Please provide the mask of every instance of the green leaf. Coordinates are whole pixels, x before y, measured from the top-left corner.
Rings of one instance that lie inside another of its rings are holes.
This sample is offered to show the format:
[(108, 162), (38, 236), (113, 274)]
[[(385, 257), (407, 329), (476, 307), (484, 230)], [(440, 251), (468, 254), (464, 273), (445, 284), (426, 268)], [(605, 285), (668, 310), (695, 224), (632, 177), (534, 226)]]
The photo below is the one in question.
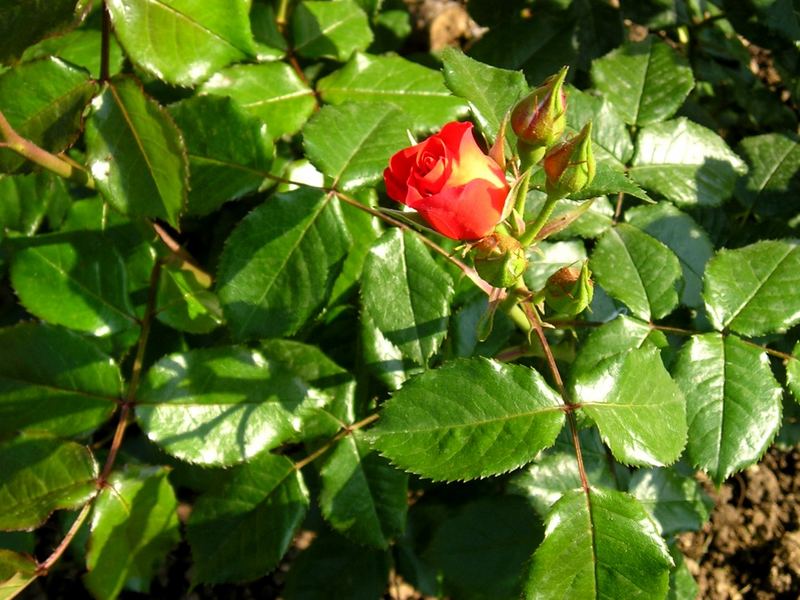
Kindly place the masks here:
[(793, 359), (787, 361), (786, 368), (786, 378), (787, 386), (794, 396), (795, 400), (800, 401), (800, 341), (795, 346), (792, 354)]
[(385, 233), (373, 246), (365, 262), (362, 278), (361, 296), (363, 309), (382, 336), (399, 349), (403, 356), (420, 366), (425, 366), (427, 362), (438, 350), (446, 334), (453, 289), (451, 278), (431, 257), (427, 249), (412, 233), (393, 228)]
[(392, 538), (403, 532), (407, 510), (408, 476), (390, 466), (387, 461), (371, 450), (368, 443), (358, 430), (339, 441), (320, 467), (321, 487), (319, 499), (321, 511), (326, 520), (338, 531), (357, 543), (387, 549)]
[(684, 559), (684, 557), (680, 550), (675, 546), (670, 546), (670, 553), (676, 565), (670, 574), (669, 585), (670, 588), (666, 600), (696, 600), (699, 590), (698, 586)]
[(607, 164), (601, 163), (597, 165), (596, 174), (591, 183), (585, 188), (579, 192), (570, 194), (570, 198), (577, 200), (594, 198), (599, 196), (608, 195), (615, 195), (621, 192), (646, 201), (651, 201), (650, 196), (635, 183), (623, 172), (611, 167)]
[(620, 115), (608, 101), (602, 98), (569, 86), (568, 95), (567, 125), (569, 130), (579, 132), (589, 120), (598, 125), (592, 128), (593, 152), (598, 163), (606, 163), (617, 171), (623, 170), (633, 155), (634, 149), (631, 137)]
[(35, 234), (46, 221), (51, 229), (56, 229), (72, 201), (66, 188), (64, 180), (48, 172), (41, 171), (33, 174), (12, 176), (0, 175), (0, 230), (13, 230), (28, 236)]
[(635, 182), (681, 206), (717, 206), (731, 196), (738, 177), (746, 172), (746, 165), (715, 132), (681, 117), (673, 120), (644, 127), (639, 133), (636, 149), (629, 175)]
[(773, 332), (784, 332), (800, 321), (800, 249), (796, 242), (787, 240), (765, 240), (734, 250), (722, 250), (709, 262), (706, 270), (704, 295), (708, 312), (714, 327), (719, 330), (730, 329), (744, 335), (755, 336)]
[(527, 562), (543, 536), (543, 529), (539, 520), (531, 508), (523, 499), (513, 496), (500, 496), (479, 499), (466, 505), (455, 515), (442, 522), (436, 530), (424, 557), (443, 572), (446, 586), (454, 598), (487, 598), (504, 599), (519, 598), (522, 586), (521, 575)]
[(316, 88), (324, 101), (333, 104), (349, 102), (391, 103), (399, 107), (409, 118), (409, 124), (417, 131), (431, 130), (465, 115), (466, 107), (462, 100), (452, 95), (445, 85), (441, 73), (398, 56), (376, 56), (358, 53), (343, 68), (320, 80)]
[(677, 286), (680, 281), (681, 271), (679, 260), (673, 252), (660, 242), (638, 229), (628, 224), (617, 224), (599, 239), (592, 254), (590, 267), (597, 282), (613, 297), (625, 303), (635, 315), (645, 320), (658, 319), (670, 313), (678, 304)]
[(311, 163), (333, 180), (333, 186), (341, 190), (349, 190), (374, 184), (381, 181), (390, 157), (396, 152), (409, 144), (407, 131), (411, 126), (411, 122), (398, 107), (388, 104), (349, 103), (339, 106), (325, 106), (313, 116), (303, 130), (304, 148)]
[(673, 50), (665, 43), (651, 36), (640, 42), (628, 43), (592, 63), (591, 73), (595, 86), (610, 102), (628, 124), (641, 126), (665, 120), (674, 114), (681, 106), (694, 85), (692, 70), (685, 58)]
[[(593, 239), (601, 235), (613, 225), (614, 208), (606, 197), (602, 196), (592, 199), (588, 206), (582, 201), (563, 199), (557, 202), (549, 223), (553, 223), (577, 214), (581, 215), (566, 228), (552, 235), (548, 239), (563, 240), (568, 240), (578, 237)], [(535, 218), (542, 209), (546, 200), (546, 193), (533, 189), (529, 194), (526, 202), (525, 219), (529, 220)], [(544, 177), (540, 183), (544, 185)]]
[(781, 389), (772, 374), (766, 352), (733, 335), (725, 336), (715, 333), (693, 336), (682, 349), (674, 368), (674, 378), (686, 397), (689, 440), (687, 447), (687, 461), (707, 472), (718, 485), (732, 474), (758, 461), (771, 443), (781, 425)]
[(704, 303), (701, 296), (702, 288), (702, 279), (706, 264), (713, 254), (713, 247), (707, 233), (688, 215), (682, 212), (669, 203), (662, 202), (657, 205), (636, 207), (626, 211), (625, 216), (628, 222), (663, 243), (674, 252), (680, 261), (684, 284), (681, 296), (681, 303), (692, 308), (699, 308)]
[(190, 462), (208, 465), (229, 465), (248, 460), (266, 449), (273, 448), (290, 439), (299, 439), (303, 410), (325, 404), (328, 398), (274, 362), (267, 359), (258, 351), (236, 346), (225, 347), (198, 349), (161, 358), (148, 372), (139, 390), (136, 412), (140, 425), (147, 436), (169, 453)]
[(122, 380), (117, 364), (86, 339), (68, 331), (42, 324), (26, 323), (0, 330), (0, 436), (20, 430), (43, 431), (62, 436), (73, 436), (91, 432), (109, 419), (122, 395)]
[[(35, 45), (28, 48), (23, 55), (22, 61), (26, 62), (50, 56), (55, 56), (67, 62), (88, 69), (93, 79), (99, 79), (101, 67), (101, 54), (98, 50), (102, 43), (102, 34), (100, 29), (93, 29), (81, 28), (57, 37), (48, 37)], [(121, 71), (125, 58), (122, 50), (114, 36), (110, 36), (109, 43), (109, 73), (114, 76)]]
[(7, 530), (32, 529), (42, 524), (54, 510), (78, 508), (90, 500), (96, 491), (97, 463), (87, 447), (71, 442), (45, 437), (19, 436), (0, 444), (0, 462), (3, 466), (3, 477), (0, 483), (0, 505), (4, 506), (0, 518), (0, 529)]
[[(474, 60), (466, 56), (458, 50), (448, 47), (442, 52), (443, 70), (446, 85), (456, 95), (466, 100), (477, 122), (485, 136), (494, 141), (499, 132), (500, 126), (507, 112), (511, 110), (518, 99), (529, 89), (522, 72), (500, 69)], [(505, 133), (510, 142), (516, 138), (509, 127)]]
[(36, 561), (33, 557), (16, 553), (5, 549), (0, 549), (0, 600), (10, 600), (18, 595), (33, 581), (37, 578), (37, 565)]
[(244, 218), (230, 236), (220, 259), (217, 288), (230, 329), (236, 339), (249, 339), (290, 335), (296, 332), (324, 306), (348, 249), (350, 240), (337, 199), (319, 190), (305, 188), (292, 192), (275, 195)]
[(213, 96), (196, 96), (167, 107), (183, 134), (188, 152), (191, 186), (188, 197), (188, 214), (204, 215), (214, 211), (224, 203), (257, 190), (269, 172), (272, 160), (273, 146), (265, 125), (258, 119), (245, 111), (230, 98)]
[(85, 231), (65, 234), (59, 233), (42, 235), (31, 238), (18, 238), (13, 241), (14, 252), (11, 267), (11, 282), (21, 302), (29, 312), (51, 323), (90, 333), (98, 337), (137, 327), (137, 319), (128, 294), (127, 276), (122, 258), (104, 235)]
[[(80, 132), (83, 111), (98, 88), (89, 78), (88, 73), (57, 58), (50, 58), (18, 66), (0, 74), (0, 109), (12, 128), (21, 136), (53, 153), (59, 153), (74, 143)], [(26, 164), (26, 159), (8, 149), (0, 149), (0, 172), (15, 172)]]
[(236, 65), (220, 71), (211, 77), (200, 89), (200, 93), (224, 96), (229, 96), (248, 112), (267, 124), (269, 133), (274, 138), (297, 132), (314, 111), (316, 104), (313, 92), (285, 62), (275, 62), (255, 65)]
[(107, 4), (116, 35), (131, 60), (146, 71), (169, 83), (185, 86), (196, 84), (226, 65), (254, 55), (254, 48), (248, 15), (250, 2), (228, 2), (224, 0), (204, 0), (200, 2), (189, 0), (109, 0)]
[(308, 493), (300, 473), (286, 457), (263, 453), (252, 461), (233, 470), (227, 483), (200, 496), (195, 504), (187, 526), (187, 535), (196, 568), (193, 575), (194, 582), (216, 583), (257, 579), (275, 568), (291, 544), (295, 531), (303, 520), (309, 504)]
[(23, 50), (39, 40), (63, 31), (73, 24), (77, 24), (79, 18), (75, 12), (82, 4), (73, 0), (17, 0), (0, 4), (0, 62), (4, 63), (22, 54)]
[(775, 217), (795, 216), (798, 211), (793, 201), (800, 193), (800, 144), (794, 136), (783, 134), (765, 134), (743, 139), (740, 144), (739, 151), (744, 157), (749, 167), (748, 175), (740, 181), (735, 190), (735, 196), (744, 205), (760, 215)]
[(287, 576), (284, 593), (286, 600), (329, 600), (334, 598), (352, 600), (374, 600), (382, 597), (387, 585), (391, 560), (391, 556), (388, 552), (375, 550), (358, 546), (337, 535), (324, 532), (312, 544), (310, 548), (301, 553), (293, 563)]
[(207, 333), (218, 327), (223, 321), (222, 310), (217, 296), (198, 281), (193, 272), (169, 265), (164, 265), (161, 270), (156, 302), (156, 318), (161, 322), (177, 330), (192, 333)]
[(640, 469), (633, 474), (629, 486), (629, 493), (638, 499), (655, 520), (663, 536), (667, 536), (684, 531), (698, 531), (709, 518), (709, 509), (713, 506), (713, 502), (705, 493), (697, 481), (672, 469), (658, 469)]
[(595, 369), (577, 378), (574, 386), (575, 400), (581, 404), (583, 410), (597, 425), (604, 442), (608, 445), (617, 460), (628, 465), (644, 465), (661, 466), (671, 464), (679, 458), (687, 442), (686, 405), (683, 395), (664, 367), (658, 349), (650, 345), (608, 359)]
[(424, 371), (423, 367), (415, 363), (405, 354), (401, 348), (390, 341), (378, 327), (367, 308), (362, 305), (360, 319), (361, 340), (363, 351), (363, 361), (367, 370), (391, 390), (398, 390), (411, 375)]
[(592, 488), (587, 497), (583, 490), (575, 490), (567, 493), (556, 503), (546, 521), (545, 539), (534, 554), (525, 596), (529, 600), (562, 598), (567, 590), (570, 598), (582, 599), (609, 598), (638, 598), (645, 600), (664, 598), (667, 592), (669, 573), (672, 561), (667, 548), (654, 523), (641, 505), (629, 495), (615, 491)]
[(87, 163), (100, 193), (110, 205), (126, 215), (161, 218), (175, 226), (184, 207), (188, 191), (188, 163), (181, 133), (167, 113), (157, 102), (145, 95), (136, 82), (128, 78), (115, 78), (108, 83), (101, 94), (92, 101), (93, 110), (86, 124)]
[(668, 345), (667, 339), (662, 332), (652, 329), (649, 324), (621, 314), (613, 320), (603, 324), (589, 335), (587, 339), (582, 343), (571, 369), (571, 375), (573, 379), (588, 374), (606, 360), (650, 344), (660, 348)]
[(545, 285), (548, 278), (561, 268), (570, 266), (579, 268), (586, 258), (586, 251), (582, 240), (571, 240), (552, 243), (544, 241), (537, 243), (535, 247), (529, 248), (527, 254), (529, 262), (524, 275), (524, 282), (530, 290), (541, 290)]
[(168, 479), (169, 471), (163, 467), (129, 468), (121, 473), (114, 473), (98, 496), (93, 509), (86, 562), (88, 573), (83, 577), (86, 586), (96, 598), (115, 598), (124, 588), (147, 595), (150, 589), (150, 582), (169, 550), (180, 541), (179, 525), (177, 514), (178, 503)]
[(564, 421), (560, 398), (537, 372), (525, 367), (500, 363), (482, 358), (455, 360), (410, 380), (382, 407), (381, 418), (371, 431), (377, 448), (394, 463), (402, 468), (435, 480), (470, 479), (503, 473), (514, 469), (532, 460), (540, 450), (552, 445)]
[(356, 3), (349, 0), (340, 0), (336, 2), (313, 0), (304, 0), (295, 6), (292, 14), (291, 27), (295, 53), (306, 58), (330, 58), (344, 62), (355, 52), (365, 50), (374, 39), (366, 14)]

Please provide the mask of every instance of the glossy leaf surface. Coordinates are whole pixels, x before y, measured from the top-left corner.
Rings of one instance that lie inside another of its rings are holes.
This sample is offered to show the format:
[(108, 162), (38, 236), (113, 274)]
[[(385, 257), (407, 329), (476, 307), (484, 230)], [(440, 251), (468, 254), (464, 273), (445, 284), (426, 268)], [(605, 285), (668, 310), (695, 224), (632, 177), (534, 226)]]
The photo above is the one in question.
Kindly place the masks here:
[(658, 469), (639, 469), (632, 475), (628, 491), (641, 502), (657, 523), (662, 534), (666, 536), (685, 531), (698, 531), (709, 518), (709, 508), (714, 502), (706, 495), (698, 482), (672, 469)]

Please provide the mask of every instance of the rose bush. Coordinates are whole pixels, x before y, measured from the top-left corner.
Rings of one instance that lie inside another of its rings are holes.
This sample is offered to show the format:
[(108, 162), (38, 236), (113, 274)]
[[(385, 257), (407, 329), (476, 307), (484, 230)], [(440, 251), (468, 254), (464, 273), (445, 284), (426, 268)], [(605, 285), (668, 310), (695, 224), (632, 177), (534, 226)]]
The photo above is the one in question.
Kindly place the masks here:
[(500, 220), (509, 186), (499, 165), (482, 151), (474, 137), (471, 122), (450, 122), (440, 131), (418, 144), (400, 151), (393, 156), (384, 174), (387, 193), (391, 198), (416, 210), (436, 231), (449, 238), (460, 240), (475, 240), (489, 234)]

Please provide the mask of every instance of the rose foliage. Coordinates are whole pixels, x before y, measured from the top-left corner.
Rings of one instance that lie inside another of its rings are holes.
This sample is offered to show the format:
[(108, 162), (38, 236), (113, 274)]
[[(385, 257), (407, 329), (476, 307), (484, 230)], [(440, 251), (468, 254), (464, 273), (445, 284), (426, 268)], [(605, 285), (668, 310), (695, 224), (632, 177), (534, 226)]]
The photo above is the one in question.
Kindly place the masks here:
[(467, 52), (440, 44), (441, 20), (427, 26), (400, 0), (104, 0), (0, 0), (0, 598), (239, 597), (302, 599), (397, 597), (397, 590), (450, 599), (692, 599), (698, 590), (675, 540), (707, 523), (712, 504), (700, 481), (717, 485), (758, 461), (772, 444), (796, 444), (800, 387), (800, 147), (798, 143), (798, 28), (791, 2), (469, 0), (454, 39)]

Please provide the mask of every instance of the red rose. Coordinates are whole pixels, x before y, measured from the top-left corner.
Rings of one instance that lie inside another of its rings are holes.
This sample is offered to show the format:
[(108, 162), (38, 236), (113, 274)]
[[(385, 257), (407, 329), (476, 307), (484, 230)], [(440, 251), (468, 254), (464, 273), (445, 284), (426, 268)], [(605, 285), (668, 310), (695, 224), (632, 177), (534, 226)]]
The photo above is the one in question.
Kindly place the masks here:
[(393, 199), (414, 209), (438, 232), (447, 237), (459, 240), (470, 240), (482, 238), (491, 232), (500, 220), (509, 187), (502, 170), (494, 160), (482, 152), (473, 135), (471, 123), (453, 122), (444, 126), (441, 131), (416, 145), (398, 152), (390, 159), (389, 166), (383, 173), (388, 195)]

